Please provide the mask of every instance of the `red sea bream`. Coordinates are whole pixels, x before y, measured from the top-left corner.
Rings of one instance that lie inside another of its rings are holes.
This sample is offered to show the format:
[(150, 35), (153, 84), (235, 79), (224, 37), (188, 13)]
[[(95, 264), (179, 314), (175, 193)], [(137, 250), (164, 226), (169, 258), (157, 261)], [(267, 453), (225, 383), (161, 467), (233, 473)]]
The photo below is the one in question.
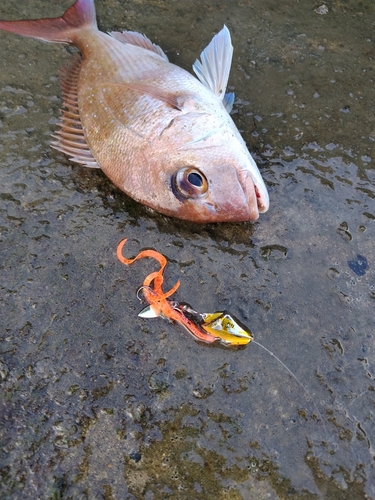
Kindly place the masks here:
[(72, 161), (94, 168), (101, 168), (114, 184), (132, 198), (166, 215), (201, 223), (257, 220), (260, 212), (266, 212), (269, 204), (267, 190), (257, 167), (229, 114), (233, 101), (233, 94), (225, 94), (231, 63), (233, 50), (228, 29), (224, 27), (213, 39), (193, 66), (197, 78), (181, 68), (169, 62), (163, 51), (144, 36), (135, 32), (113, 32), (106, 34), (97, 29), (94, 0), (79, 0), (59, 18), (15, 21), (0, 21), (0, 29), (46, 41), (74, 44), (81, 52), (60, 73), (64, 107), (59, 129), (51, 146), (68, 155)]

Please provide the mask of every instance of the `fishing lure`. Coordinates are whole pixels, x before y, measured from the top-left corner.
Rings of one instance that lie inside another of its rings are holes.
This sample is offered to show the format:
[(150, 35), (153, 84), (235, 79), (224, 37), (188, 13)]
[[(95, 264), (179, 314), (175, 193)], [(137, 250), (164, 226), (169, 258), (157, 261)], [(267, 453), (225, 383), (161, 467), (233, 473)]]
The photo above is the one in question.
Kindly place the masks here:
[(204, 330), (219, 340), (224, 345), (245, 345), (254, 339), (250, 330), (237, 319), (227, 311), (220, 311), (213, 313), (199, 313), (195, 311), (187, 304), (177, 303), (176, 307), (184, 313), (187, 317), (194, 318), (194, 321)]
[(119, 244), (117, 248), (117, 257), (123, 264), (130, 265), (139, 259), (148, 257), (157, 260), (160, 265), (159, 271), (153, 272), (146, 277), (141, 288), (144, 296), (149, 305), (139, 313), (139, 317), (150, 318), (161, 316), (176, 322), (183, 326), (197, 339), (206, 343), (210, 343), (219, 342), (226, 346), (235, 345), (244, 345), (250, 342), (253, 337), (251, 333), (227, 312), (205, 313), (201, 314), (193, 310), (189, 305), (167, 299), (179, 288), (180, 284), (180, 280), (167, 292), (163, 292), (162, 287), (164, 279), (163, 274), (168, 260), (161, 254), (153, 250), (143, 250), (134, 259), (127, 259), (123, 257), (122, 251), (127, 239), (123, 239)]
[(140, 315), (144, 317), (156, 317), (161, 316), (181, 324), (196, 338), (206, 343), (214, 343), (217, 339), (203, 330), (186, 316), (176, 307), (176, 303), (167, 299), (177, 290), (180, 285), (179, 279), (172, 289), (165, 293), (162, 290), (162, 285), (164, 280), (163, 275), (167, 262), (166, 258), (161, 254), (153, 250), (147, 250), (141, 251), (134, 259), (127, 259), (123, 257), (122, 252), (123, 247), (128, 239), (124, 239), (119, 244), (117, 248), (117, 258), (124, 264), (129, 265), (139, 259), (148, 257), (153, 258), (159, 262), (160, 266), (159, 271), (151, 273), (145, 278), (141, 289), (145, 298), (149, 305), (148, 307), (141, 311)]
[[(138, 291), (142, 290), (144, 296), (148, 304), (138, 315), (144, 318), (164, 317), (183, 325), (197, 340), (210, 344), (218, 342), (225, 346), (235, 346), (246, 345), (251, 341), (280, 363), (283, 367), (310, 398), (310, 392), (290, 369), (269, 349), (253, 339), (251, 331), (239, 321), (226, 311), (220, 311), (213, 313), (200, 313), (192, 309), (190, 305), (168, 299), (180, 286), (180, 280), (167, 292), (163, 292), (162, 287), (164, 279), (163, 274), (168, 260), (161, 254), (153, 250), (143, 250), (133, 259), (123, 258), (122, 251), (127, 239), (123, 239), (117, 247), (117, 257), (123, 264), (130, 265), (139, 259), (148, 257), (153, 258), (160, 264), (160, 270), (147, 275), (142, 286)], [(320, 412), (314, 400), (311, 401), (322, 422), (326, 433), (324, 421)]]

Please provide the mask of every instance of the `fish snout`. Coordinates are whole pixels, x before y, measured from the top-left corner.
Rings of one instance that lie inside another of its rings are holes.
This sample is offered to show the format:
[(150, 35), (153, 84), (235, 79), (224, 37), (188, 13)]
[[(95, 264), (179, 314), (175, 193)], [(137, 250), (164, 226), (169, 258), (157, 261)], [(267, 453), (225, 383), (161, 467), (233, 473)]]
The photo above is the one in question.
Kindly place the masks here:
[(241, 170), (237, 173), (238, 179), (243, 189), (245, 197), (246, 198), (249, 212), (249, 220), (254, 220), (258, 219), (260, 213), (263, 213), (267, 211), (269, 207), (269, 198), (266, 186), (258, 170), (256, 172), (257, 175), (253, 175), (250, 170)]
[(200, 215), (208, 221), (215, 222), (239, 222), (254, 221), (258, 219), (260, 211), (258, 205), (257, 191), (250, 172), (246, 171), (239, 171), (232, 166), (222, 165), (219, 170), (221, 174), (220, 179), (220, 186), (209, 183), (209, 188), (205, 197), (200, 202)]

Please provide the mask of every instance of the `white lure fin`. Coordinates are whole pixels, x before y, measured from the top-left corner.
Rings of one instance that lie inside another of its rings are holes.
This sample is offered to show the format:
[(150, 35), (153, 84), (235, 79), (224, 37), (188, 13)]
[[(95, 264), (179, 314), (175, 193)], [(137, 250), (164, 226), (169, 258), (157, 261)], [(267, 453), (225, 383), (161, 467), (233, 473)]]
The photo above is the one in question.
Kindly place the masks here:
[(94, 168), (100, 168), (100, 166), (93, 157), (85, 138), (80, 117), (77, 94), (77, 88), (79, 75), (81, 64), (81, 56), (76, 56), (73, 60), (61, 68), (60, 73), (60, 83), (63, 95), (63, 107), (66, 108), (61, 111), (60, 128), (53, 136), (56, 140), (51, 143), (51, 147), (66, 154), (71, 161), (82, 164), (87, 167)]
[(151, 318), (155, 318), (161, 316), (151, 307), (153, 306), (149, 305), (142, 309), (138, 315), (139, 317), (148, 319)]
[(161, 48), (157, 45), (153, 44), (146, 36), (136, 32), (128, 31), (122, 32), (108, 32), (108, 34), (119, 41), (123, 43), (127, 43), (129, 44), (138, 46), (156, 53), (160, 56), (166, 61), (168, 62), (168, 58)]
[(200, 81), (219, 97), (224, 100), (224, 96), (228, 81), (232, 59), (233, 51), (230, 34), (228, 28), (224, 25), (223, 29), (216, 35), (200, 55), (201, 61), (196, 60), (193, 66), (193, 70)]

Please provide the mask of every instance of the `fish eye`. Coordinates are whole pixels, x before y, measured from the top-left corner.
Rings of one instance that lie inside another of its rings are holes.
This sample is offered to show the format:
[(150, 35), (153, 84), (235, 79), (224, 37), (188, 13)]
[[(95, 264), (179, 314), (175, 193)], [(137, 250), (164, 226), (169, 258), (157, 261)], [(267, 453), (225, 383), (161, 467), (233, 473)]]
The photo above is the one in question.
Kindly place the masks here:
[(188, 198), (198, 198), (206, 194), (208, 187), (208, 183), (206, 178), (201, 171), (193, 167), (182, 167), (177, 173), (173, 175), (172, 180), (172, 187), (177, 197)]

